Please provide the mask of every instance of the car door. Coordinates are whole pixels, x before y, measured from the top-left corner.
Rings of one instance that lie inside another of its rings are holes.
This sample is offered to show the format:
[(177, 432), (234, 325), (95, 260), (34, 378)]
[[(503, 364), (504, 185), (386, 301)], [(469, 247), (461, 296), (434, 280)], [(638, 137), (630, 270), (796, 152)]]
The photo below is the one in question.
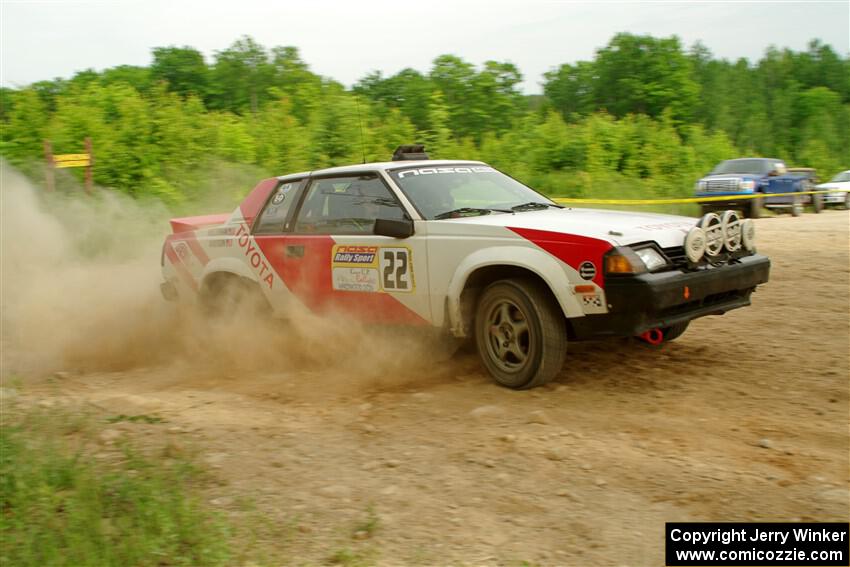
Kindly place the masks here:
[(345, 316), (369, 323), (428, 324), (431, 319), (431, 307), (427, 284), (425, 235), (415, 234), (405, 239), (374, 235), (375, 219), (401, 220), (409, 217), (398, 200), (377, 173), (358, 174), (317, 177), (309, 180), (289, 231), (281, 236), (282, 253), (281, 276), (289, 290), (306, 306), (316, 313)]

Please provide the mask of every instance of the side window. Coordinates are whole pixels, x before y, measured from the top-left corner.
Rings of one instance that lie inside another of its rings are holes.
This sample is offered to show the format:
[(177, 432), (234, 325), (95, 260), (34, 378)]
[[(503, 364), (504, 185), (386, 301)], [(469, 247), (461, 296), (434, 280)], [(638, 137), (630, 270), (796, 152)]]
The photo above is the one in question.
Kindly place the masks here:
[(326, 234), (373, 234), (374, 222), (377, 218), (400, 220), (405, 217), (404, 211), (383, 182), (374, 174), (366, 175), (316, 179), (310, 184), (294, 228), (295, 232)]
[(254, 234), (278, 234), (284, 232), (286, 220), (293, 203), (296, 199), (297, 195), (297, 189), (303, 180), (290, 181), (279, 186), (272, 195), (255, 226), (254, 230)]

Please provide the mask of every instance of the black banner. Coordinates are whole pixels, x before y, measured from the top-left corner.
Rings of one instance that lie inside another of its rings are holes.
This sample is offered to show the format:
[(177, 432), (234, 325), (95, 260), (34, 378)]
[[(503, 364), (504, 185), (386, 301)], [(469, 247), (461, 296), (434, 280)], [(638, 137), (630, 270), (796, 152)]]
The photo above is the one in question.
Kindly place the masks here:
[(665, 535), (665, 562), (667, 566), (763, 566), (850, 566), (850, 523), (740, 523), (667, 523)]

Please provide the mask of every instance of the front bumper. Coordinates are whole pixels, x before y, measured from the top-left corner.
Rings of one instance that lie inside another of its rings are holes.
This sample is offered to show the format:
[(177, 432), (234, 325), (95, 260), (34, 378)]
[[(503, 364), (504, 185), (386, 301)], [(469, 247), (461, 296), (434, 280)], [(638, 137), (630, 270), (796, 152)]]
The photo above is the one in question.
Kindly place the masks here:
[(719, 315), (731, 310), (749, 305), (750, 297), (756, 286), (768, 282), (770, 262), (766, 256), (754, 255), (741, 258), (735, 263), (717, 267), (707, 267), (688, 272), (676, 271), (606, 279), (605, 290), (609, 313), (569, 319), (576, 340), (610, 336), (629, 336), (638, 335), (649, 329), (666, 327), (708, 315)]

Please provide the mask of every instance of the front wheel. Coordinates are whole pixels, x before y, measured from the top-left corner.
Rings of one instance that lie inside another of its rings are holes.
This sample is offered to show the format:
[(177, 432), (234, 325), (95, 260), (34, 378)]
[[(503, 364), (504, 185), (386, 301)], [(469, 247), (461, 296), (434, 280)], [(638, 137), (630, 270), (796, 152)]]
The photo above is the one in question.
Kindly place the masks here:
[(791, 213), (793, 217), (800, 217), (803, 213), (803, 208), (802, 199), (798, 196), (794, 196), (791, 208)]
[(562, 370), (567, 344), (566, 321), (560, 308), (547, 288), (533, 281), (508, 279), (495, 282), (483, 291), (477, 306), (475, 321), (475, 337), (479, 355), (485, 367), (499, 384), (514, 389), (527, 389), (542, 385), (552, 380)]

